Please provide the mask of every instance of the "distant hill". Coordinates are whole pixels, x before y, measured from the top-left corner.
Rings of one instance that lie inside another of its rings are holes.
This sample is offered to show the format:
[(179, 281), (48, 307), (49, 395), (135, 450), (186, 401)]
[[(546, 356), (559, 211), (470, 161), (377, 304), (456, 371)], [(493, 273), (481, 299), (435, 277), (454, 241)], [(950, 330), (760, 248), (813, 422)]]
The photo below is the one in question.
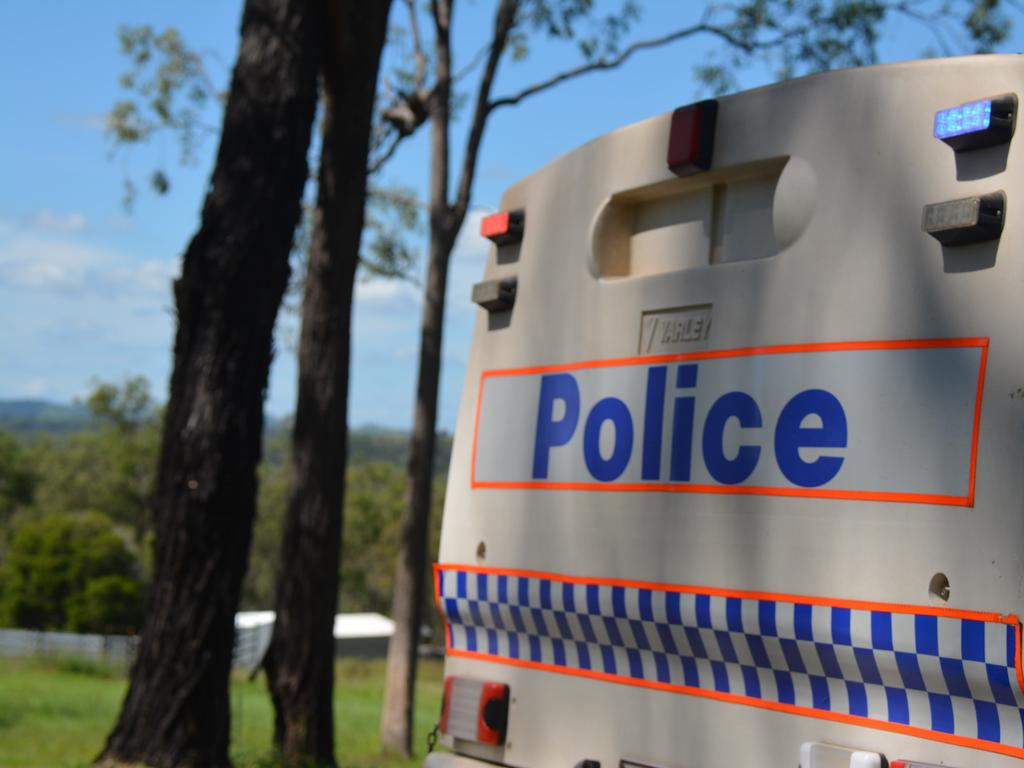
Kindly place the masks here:
[[(385, 462), (395, 464), (405, 468), (408, 460), (410, 441), (410, 436), (408, 432), (371, 426), (364, 426), (352, 430), (349, 435), (349, 455), (350, 463), (355, 466), (374, 462)], [(451, 454), (452, 438), (450, 434), (442, 432), (437, 434), (434, 465), (435, 472), (447, 473)]]
[(0, 429), (22, 434), (42, 433), (65, 434), (88, 428), (92, 423), (92, 418), (88, 410), (84, 405), (55, 403), (42, 400), (0, 400)]
[[(372, 463), (390, 463), (405, 469), (408, 459), (410, 440), (410, 432), (370, 425), (353, 428), (349, 434), (349, 460), (352, 467)], [(272, 464), (285, 460), (292, 424), (291, 419), (286, 417), (268, 424), (263, 458)], [(434, 466), (436, 472), (447, 473), (451, 455), (452, 435), (442, 432), (437, 435)]]
[[(0, 400), (0, 430), (8, 431), (24, 437), (30, 437), (42, 434), (63, 435), (91, 428), (94, 422), (85, 405), (55, 403), (42, 400)], [(393, 464), (405, 468), (408, 458), (410, 434), (404, 431), (373, 426), (353, 428), (349, 436), (349, 461), (354, 465), (380, 462)], [(285, 460), (292, 423), (291, 417), (279, 418), (267, 417), (265, 421), (266, 441), (263, 458), (273, 464)], [(451, 434), (439, 433), (437, 441), (435, 468), (442, 473), (447, 472), (451, 449)]]

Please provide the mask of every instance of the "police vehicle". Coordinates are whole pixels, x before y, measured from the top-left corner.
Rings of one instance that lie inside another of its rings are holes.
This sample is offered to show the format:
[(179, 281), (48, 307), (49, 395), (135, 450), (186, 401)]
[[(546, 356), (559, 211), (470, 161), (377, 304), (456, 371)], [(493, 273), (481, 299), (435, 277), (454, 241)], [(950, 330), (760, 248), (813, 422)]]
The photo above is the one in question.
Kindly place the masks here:
[(1024, 757), (1024, 694), (1019, 616), (1024, 606), (1024, 328), (1016, 313), (1024, 298), (1023, 220), (1013, 202), (1024, 199), (1021, 140), (1013, 137), (1024, 66), (1019, 56), (990, 56), (905, 63), (822, 74), (684, 107), (598, 138), (513, 185), (481, 230), (495, 244), (474, 298), (480, 306), (454, 444), (434, 592), (448, 635), (441, 733), (451, 751), (429, 755), (429, 768), (472, 768), (480, 765), (651, 768), (763, 766), (1011, 766)]

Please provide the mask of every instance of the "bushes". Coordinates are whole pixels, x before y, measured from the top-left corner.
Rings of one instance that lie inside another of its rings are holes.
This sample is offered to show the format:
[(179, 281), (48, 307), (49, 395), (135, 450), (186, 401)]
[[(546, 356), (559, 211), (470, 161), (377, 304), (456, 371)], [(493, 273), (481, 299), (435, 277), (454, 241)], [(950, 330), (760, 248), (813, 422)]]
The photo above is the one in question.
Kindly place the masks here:
[(136, 559), (116, 532), (110, 519), (96, 512), (82, 515), (53, 514), (21, 524), (13, 533), (5, 562), (0, 567), (0, 624), (42, 630), (67, 629), (80, 632), (123, 633), (134, 631), (140, 623), (142, 602)]
[(113, 634), (131, 634), (138, 628), (140, 620), (141, 590), (138, 582), (123, 575), (112, 574), (89, 579), (81, 593), (70, 597), (66, 604), (68, 628), (75, 632)]

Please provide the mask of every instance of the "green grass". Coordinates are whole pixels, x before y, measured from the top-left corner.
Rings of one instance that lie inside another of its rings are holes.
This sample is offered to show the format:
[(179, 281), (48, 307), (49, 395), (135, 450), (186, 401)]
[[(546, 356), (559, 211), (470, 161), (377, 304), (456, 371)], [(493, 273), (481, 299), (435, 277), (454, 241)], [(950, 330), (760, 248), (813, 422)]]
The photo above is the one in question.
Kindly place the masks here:
[[(74, 768), (88, 766), (101, 749), (118, 711), (127, 685), (123, 673), (89, 662), (74, 660), (1, 658), (0, 663), (0, 765), (4, 768)], [(381, 758), (377, 738), (384, 674), (384, 662), (347, 660), (337, 663), (335, 693), (336, 754), (342, 768), (410, 768), (422, 763), (427, 735), (437, 717), (442, 689), (440, 661), (421, 660), (416, 706), (414, 746), (417, 756), (408, 761)], [(231, 689), (232, 728), (232, 758), (236, 766), (271, 766), (272, 709), (262, 676), (251, 683), (240, 676), (233, 681)]]

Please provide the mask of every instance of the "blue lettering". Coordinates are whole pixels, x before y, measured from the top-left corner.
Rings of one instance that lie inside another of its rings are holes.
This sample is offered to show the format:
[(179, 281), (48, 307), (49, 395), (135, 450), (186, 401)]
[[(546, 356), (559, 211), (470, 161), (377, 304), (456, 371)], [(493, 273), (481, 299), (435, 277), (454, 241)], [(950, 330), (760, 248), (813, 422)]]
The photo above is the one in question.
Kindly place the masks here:
[(757, 446), (745, 445), (740, 447), (735, 457), (730, 459), (725, 456), (723, 445), (724, 428), (729, 419), (736, 418), (743, 429), (760, 428), (762, 424), (762, 417), (759, 407), (750, 395), (738, 391), (725, 394), (714, 403), (708, 413), (703, 432), (703, 450), (706, 467), (714, 479), (723, 484), (736, 484), (742, 482), (752, 473), (758, 462), (761, 448)]
[[(669, 365), (647, 366), (646, 385), (638, 472), (642, 481), (657, 482), (664, 479), (663, 448), (667, 437), (670, 447), (668, 482), (691, 483), (694, 450), (701, 450), (706, 468), (714, 482), (730, 486), (746, 482), (756, 470), (765, 439), (749, 437), (727, 456), (725, 434), (734, 418), (742, 431), (764, 428), (762, 412), (752, 395), (737, 390), (722, 395), (711, 406), (703, 423), (700, 446), (695, 448), (698, 364), (685, 363), (675, 366), (671, 414), (666, 414)], [(621, 477), (634, 457), (634, 416), (625, 400), (606, 396), (586, 411), (574, 373), (556, 373), (541, 376), (535, 436), (532, 476), (536, 479), (548, 479), (551, 449), (571, 444), (583, 412), (586, 416), (582, 439), (583, 460), (590, 475), (598, 481), (613, 482)], [(784, 405), (774, 426), (774, 458), (781, 474), (794, 486), (809, 488), (821, 486), (836, 478), (846, 458), (835, 451), (848, 447), (848, 423), (843, 406), (835, 395), (823, 389), (808, 389), (796, 394)], [(601, 454), (601, 437), (608, 421), (612, 439), (608, 456)], [(808, 461), (801, 456), (800, 449), (830, 449)]]
[[(580, 404), (579, 388), (575, 379), (570, 373), (544, 375), (541, 380), (541, 388), (535, 436), (535, 443), (533, 467), (533, 478), (543, 479), (548, 477), (549, 452), (552, 447), (561, 446), (569, 442), (575, 430), (579, 418)], [(554, 417), (554, 409), (556, 400), (564, 403), (565, 411), (563, 417), (556, 421)]]
[[(695, 398), (691, 396), (676, 398), (673, 411), (672, 444), (670, 475), (671, 481), (680, 481), (685, 482), (690, 480), (694, 423), (694, 410)], [(678, 366), (675, 386), (680, 389), (689, 389), (696, 386), (698, 365), (693, 364)]]
[[(584, 434), (584, 458), (589, 472), (597, 479), (603, 481), (614, 481), (625, 469), (631, 456), (633, 444), (633, 427), (629, 409), (621, 399), (610, 397), (601, 400), (594, 406), (587, 418)], [(611, 421), (614, 427), (614, 443), (611, 455), (606, 460), (600, 453), (600, 432), (605, 421)]]
[(644, 420), (642, 474), (642, 480), (659, 480), (661, 473), (661, 457), (663, 426), (664, 402), (666, 386), (666, 366), (650, 367), (648, 374)]
[[(827, 448), (845, 448), (847, 444), (847, 421), (842, 405), (832, 393), (819, 389), (811, 389), (798, 393), (782, 409), (776, 427), (774, 444), (776, 457), (779, 468), (790, 482), (803, 487), (817, 487), (829, 482), (838, 472), (845, 459), (835, 456), (821, 456), (810, 462), (804, 462), (799, 453), (800, 447)], [(810, 414), (816, 414), (821, 419), (822, 427), (802, 427), (803, 420)]]

